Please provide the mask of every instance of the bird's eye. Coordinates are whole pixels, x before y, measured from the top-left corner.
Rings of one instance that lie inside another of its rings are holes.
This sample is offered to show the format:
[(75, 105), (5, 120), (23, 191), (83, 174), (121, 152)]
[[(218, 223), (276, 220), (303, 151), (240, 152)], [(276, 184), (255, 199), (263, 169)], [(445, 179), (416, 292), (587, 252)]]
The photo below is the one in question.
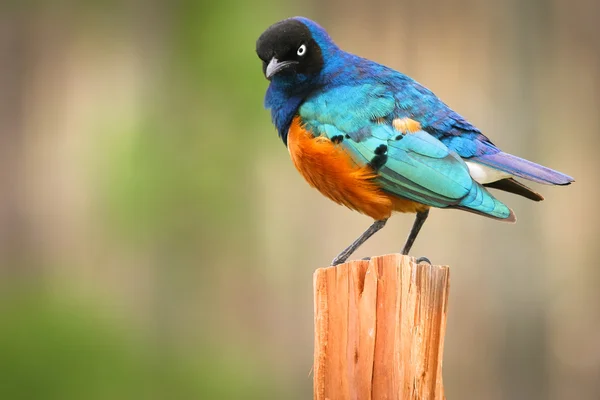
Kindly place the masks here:
[(298, 56), (304, 56), (307, 50), (306, 45), (303, 44), (298, 48), (297, 53)]

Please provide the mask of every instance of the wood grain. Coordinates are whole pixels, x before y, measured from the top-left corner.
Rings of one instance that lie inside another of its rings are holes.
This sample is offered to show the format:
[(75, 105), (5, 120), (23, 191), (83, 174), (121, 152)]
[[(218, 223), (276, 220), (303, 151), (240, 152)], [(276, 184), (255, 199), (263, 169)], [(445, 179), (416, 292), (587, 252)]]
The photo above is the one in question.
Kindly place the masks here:
[(369, 261), (353, 261), (333, 267), (317, 269), (314, 274), (315, 337), (314, 358), (314, 400), (444, 399), (442, 379), (442, 362), (449, 282), (449, 268), (445, 266), (417, 265), (412, 257), (393, 254), (373, 258)]

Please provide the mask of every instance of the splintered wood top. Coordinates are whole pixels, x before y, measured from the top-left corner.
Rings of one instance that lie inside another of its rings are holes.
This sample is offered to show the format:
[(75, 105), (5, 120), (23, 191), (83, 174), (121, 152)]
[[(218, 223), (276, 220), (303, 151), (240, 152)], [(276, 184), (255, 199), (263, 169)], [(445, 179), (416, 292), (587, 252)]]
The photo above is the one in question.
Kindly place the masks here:
[(417, 265), (413, 257), (392, 254), (373, 258), (369, 261), (353, 261), (333, 267), (317, 269), (314, 274), (315, 345), (314, 350), (314, 400), (373, 400), (444, 399), (442, 379), (442, 362), (449, 283), (449, 270), (448, 266)]

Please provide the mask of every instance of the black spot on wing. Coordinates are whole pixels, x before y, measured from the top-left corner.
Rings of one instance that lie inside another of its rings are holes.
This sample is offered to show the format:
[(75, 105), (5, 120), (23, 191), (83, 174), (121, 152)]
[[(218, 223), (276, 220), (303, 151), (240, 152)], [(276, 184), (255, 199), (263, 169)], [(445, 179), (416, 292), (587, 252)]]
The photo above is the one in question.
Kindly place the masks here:
[(342, 142), (344, 139), (345, 138), (341, 135), (336, 135), (331, 138), (331, 140), (334, 144), (338, 144)]
[(388, 158), (387, 153), (387, 147), (385, 144), (381, 144), (374, 151), (375, 155), (370, 161), (369, 163), (368, 163), (371, 168), (375, 170), (378, 170), (383, 167), (386, 163)]
[(381, 169), (386, 163), (388, 158), (388, 156), (384, 154), (385, 155), (377, 155), (370, 160), (369, 165), (372, 169), (377, 170)]
[(396, 142), (397, 141), (402, 140), (404, 137), (404, 135), (402, 134), (398, 135), (395, 137)]
[(374, 153), (377, 155), (382, 155), (386, 153), (387, 151), (387, 147), (385, 144), (381, 144), (375, 149)]

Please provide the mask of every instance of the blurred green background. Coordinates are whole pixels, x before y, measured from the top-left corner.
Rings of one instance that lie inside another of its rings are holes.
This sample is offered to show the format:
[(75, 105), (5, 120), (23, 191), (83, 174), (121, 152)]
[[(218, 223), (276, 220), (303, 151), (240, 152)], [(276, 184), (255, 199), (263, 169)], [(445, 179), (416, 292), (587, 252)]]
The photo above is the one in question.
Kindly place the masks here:
[[(0, 8), (0, 399), (307, 399), (312, 397), (312, 275), (371, 223), (370, 219), (335, 205), (308, 187), (295, 170), (262, 105), (266, 83), (254, 51), (256, 37), (273, 22), (297, 14), (319, 20), (343, 48), (397, 68), (426, 85), (508, 151), (573, 175), (578, 182), (567, 188), (534, 187), (547, 197), (539, 205), (516, 196), (498, 194), (518, 213), (517, 225), (502, 224), (466, 213), (434, 210), (412, 252), (453, 268), (444, 368), (445, 393), (449, 399), (598, 399), (600, 391), (600, 261), (599, 161), (600, 127), (600, 2), (589, 0), (472, 1), (394, 0), (222, 1), (2, 1)], [(398, 252), (412, 222), (412, 217), (399, 215), (355, 256)]]

